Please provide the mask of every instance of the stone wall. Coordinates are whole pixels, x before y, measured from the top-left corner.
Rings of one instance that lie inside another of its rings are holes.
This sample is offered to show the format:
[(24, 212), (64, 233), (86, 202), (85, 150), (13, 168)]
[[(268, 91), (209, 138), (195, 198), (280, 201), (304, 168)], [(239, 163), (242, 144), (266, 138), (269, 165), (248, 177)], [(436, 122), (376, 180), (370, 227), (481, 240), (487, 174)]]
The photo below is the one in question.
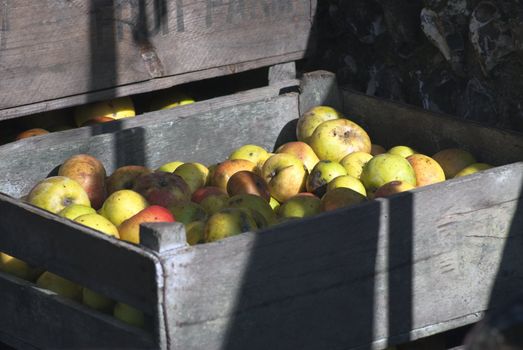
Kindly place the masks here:
[(418, 105), (430, 110), (448, 113), (462, 118), (500, 127), (523, 131), (523, 0), (502, 1), (454, 0), (319, 0), (317, 19), (319, 31), (318, 50), (314, 66), (336, 72), (340, 83), (368, 94)]

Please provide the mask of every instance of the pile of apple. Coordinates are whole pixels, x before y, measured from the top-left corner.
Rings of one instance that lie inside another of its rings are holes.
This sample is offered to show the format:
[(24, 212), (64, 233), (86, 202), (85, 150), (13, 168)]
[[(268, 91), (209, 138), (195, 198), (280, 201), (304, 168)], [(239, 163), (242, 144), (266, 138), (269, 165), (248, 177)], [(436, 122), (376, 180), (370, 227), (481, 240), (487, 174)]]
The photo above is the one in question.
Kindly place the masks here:
[[(399, 145), (386, 151), (382, 146), (373, 144), (365, 130), (330, 107), (316, 106), (299, 118), (296, 131), (297, 141), (285, 143), (272, 152), (256, 145), (245, 145), (234, 150), (227, 159), (209, 166), (200, 163), (175, 161), (167, 163), (154, 170), (138, 165), (129, 165), (118, 168), (108, 177), (103, 164), (97, 158), (84, 154), (76, 155), (66, 160), (60, 167), (57, 176), (46, 178), (37, 183), (27, 196), (26, 202), (119, 239), (140, 244), (139, 227), (142, 222), (179, 222), (185, 224), (188, 243), (192, 245), (214, 241), (245, 232), (264, 228), (289, 220), (307, 217), (419, 187), (470, 174), (492, 166), (477, 162), (473, 155), (465, 150), (456, 148), (442, 150), (432, 156), (417, 153), (409, 146)], [(40, 287), (50, 289), (66, 297), (80, 301), (91, 308), (110, 313), (131, 324), (143, 327), (144, 315), (126, 304), (116, 302), (54, 274), (41, 271), (3, 253), (0, 266), (4, 270), (36, 282)]]

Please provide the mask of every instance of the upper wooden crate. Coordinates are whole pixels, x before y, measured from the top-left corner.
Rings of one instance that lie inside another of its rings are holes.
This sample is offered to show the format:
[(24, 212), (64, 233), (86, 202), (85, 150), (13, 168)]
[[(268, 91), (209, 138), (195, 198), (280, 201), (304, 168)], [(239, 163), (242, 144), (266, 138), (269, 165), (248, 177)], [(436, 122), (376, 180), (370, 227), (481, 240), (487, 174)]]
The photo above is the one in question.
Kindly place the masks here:
[(310, 38), (316, 0), (77, 0), (67, 1), (45, 0), (0, 1), (0, 120), (76, 105), (103, 99), (151, 91), (206, 78), (224, 75), (303, 58), (310, 49)]

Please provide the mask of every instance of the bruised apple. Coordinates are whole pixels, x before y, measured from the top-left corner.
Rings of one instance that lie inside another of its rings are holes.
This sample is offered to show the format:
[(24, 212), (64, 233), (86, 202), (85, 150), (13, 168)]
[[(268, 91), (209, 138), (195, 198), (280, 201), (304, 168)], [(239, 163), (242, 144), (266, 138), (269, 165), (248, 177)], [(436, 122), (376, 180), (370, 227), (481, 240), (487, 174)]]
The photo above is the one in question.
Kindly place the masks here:
[(106, 186), (108, 195), (109, 195), (119, 190), (127, 189), (131, 189), (135, 186), (135, 181), (138, 177), (142, 175), (151, 173), (151, 170), (143, 166), (135, 165), (127, 165), (118, 168), (107, 178), (106, 182)]
[(89, 196), (91, 206), (95, 209), (99, 209), (107, 196), (105, 180), (106, 178), (106, 171), (103, 164), (96, 158), (87, 154), (77, 154), (67, 159), (58, 169), (58, 175), (68, 177), (78, 182)]
[(371, 149), (371, 141), (366, 131), (357, 124), (347, 119), (336, 119), (323, 122), (316, 128), (309, 141), (310, 145), (320, 160), (330, 160), (338, 162), (344, 157), (351, 153), (360, 151), (370, 153)]
[(159, 205), (167, 208), (172, 205), (186, 202), (190, 200), (191, 196), (190, 188), (183, 178), (173, 173), (159, 172), (153, 172), (155, 173), (145, 174), (140, 176), (135, 180), (135, 184), (133, 190), (143, 195), (150, 205)]
[(227, 184), (227, 192), (231, 197), (240, 194), (251, 194), (259, 196), (268, 202), (270, 201), (270, 193), (268, 185), (262, 177), (252, 172), (248, 171), (240, 171), (231, 176)]

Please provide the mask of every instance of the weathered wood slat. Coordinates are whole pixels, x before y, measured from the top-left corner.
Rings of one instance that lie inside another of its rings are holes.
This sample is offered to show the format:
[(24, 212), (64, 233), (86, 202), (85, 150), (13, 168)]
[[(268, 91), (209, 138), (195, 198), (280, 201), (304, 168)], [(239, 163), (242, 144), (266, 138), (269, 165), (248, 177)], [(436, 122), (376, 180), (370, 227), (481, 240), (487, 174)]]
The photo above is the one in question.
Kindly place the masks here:
[(78, 0), (67, 2), (22, 0), (0, 2), (0, 71), (5, 89), (0, 89), (0, 119), (12, 118), (20, 115), (69, 106), (105, 98), (149, 91), (183, 83), (303, 58), (307, 51), (312, 23), (313, 3), (309, 0), (289, 0), (275, 1), (253, 0), (209, 1), (197, 0), (178, 1), (152, 0)]
[[(296, 94), (283, 95), (264, 100), (262, 95), (258, 96), (257, 102), (231, 104), (221, 108), (217, 101), (204, 104), (200, 114), (191, 115), (182, 108), (147, 114), (128, 121), (118, 122), (99, 128), (84, 128), (64, 132), (48, 137), (36, 137), (0, 147), (0, 157), (2, 165), (2, 175), (0, 179), (0, 191), (16, 197), (24, 196), (39, 180), (45, 177), (70, 156), (79, 153), (87, 153), (101, 159), (109, 174), (120, 166), (128, 164), (140, 164), (154, 168), (166, 162), (176, 160), (201, 162), (208, 165), (226, 158), (233, 149), (247, 143), (255, 143), (272, 150), (283, 127), (289, 122), (297, 118), (297, 99)], [(27, 150), (39, 150), (33, 153)]]
[[(195, 349), (245, 349), (330, 349), (375, 348), (385, 348), (388, 339), (391, 343), (405, 342), (417, 335), (412, 330), (435, 327), (428, 335), (448, 329), (471, 321), (470, 315), (489, 308), (493, 282), (496, 278), (505, 243), (519, 247), (523, 245), (523, 221), (511, 219), (523, 216), (517, 200), (521, 200), (523, 178), (523, 162), (421, 189), (301, 221), (285, 223), (262, 232), (245, 234), (215, 243), (192, 247), (175, 255), (164, 266), (166, 273), (167, 316), (174, 348)], [(516, 295), (523, 287), (523, 267), (521, 254), (513, 254), (501, 280), (505, 284), (507, 295)]]
[(0, 331), (0, 340), (5, 342), (19, 349), (50, 348), (77, 348), (78, 344), (82, 344), (82, 348), (118, 348), (151, 349), (158, 347), (150, 334), (140, 329), (124, 324), (111, 316), (92, 311), (86, 307), (63, 298), (49, 291), (42, 290), (25, 281), (0, 273), (0, 289), (2, 293), (0, 300), (0, 311), (2, 315), (0, 319), (0, 329), (12, 331), (7, 335)]
[(157, 261), (156, 256), (140, 248), (69, 221), (19, 201), (0, 194), (0, 250), (30, 263), (44, 268), (117, 300), (131, 304), (151, 314), (156, 313), (157, 289)]
[(523, 160), (523, 134), (500, 129), (482, 126), (481, 124), (466, 121), (447, 115), (434, 113), (408, 105), (383, 100), (348, 91), (343, 91), (343, 109), (346, 113), (348, 118), (360, 123), (370, 133), (371, 139), (383, 144), (387, 148), (397, 145), (404, 144), (414, 147), (419, 151), (430, 156), (439, 150), (450, 147), (462, 147), (473, 153), (480, 161), (498, 165), (507, 164)]

